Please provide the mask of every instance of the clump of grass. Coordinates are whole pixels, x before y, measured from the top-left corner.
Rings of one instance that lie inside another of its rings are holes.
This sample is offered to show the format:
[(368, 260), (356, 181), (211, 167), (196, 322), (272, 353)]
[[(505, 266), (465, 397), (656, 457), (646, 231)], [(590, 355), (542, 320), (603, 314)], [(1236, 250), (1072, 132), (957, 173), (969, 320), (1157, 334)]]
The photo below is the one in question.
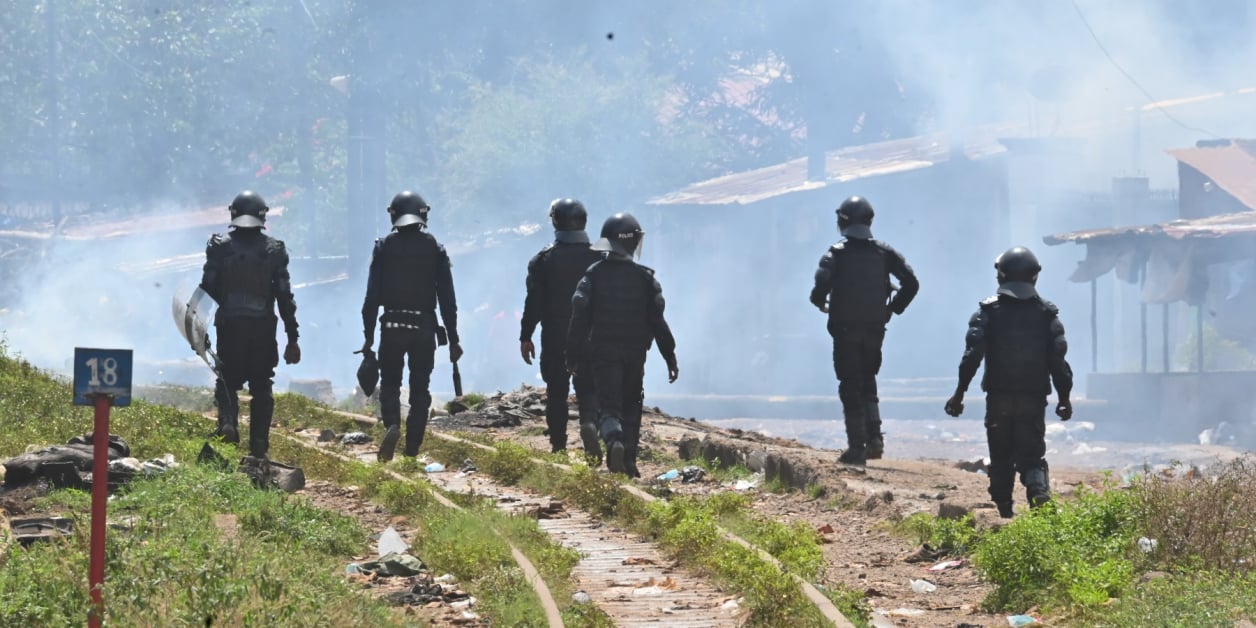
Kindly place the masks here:
[(445, 403), (445, 411), (452, 413), (454, 406), (454, 401), (458, 402), (463, 406), (472, 411), (479, 410), (488, 399), (483, 393), (469, 392), (453, 401)]
[(949, 554), (966, 554), (980, 537), (971, 512), (960, 519), (948, 519), (940, 518), (928, 513), (920, 512), (911, 515), (891, 525), (891, 531), (917, 545), (928, 544), (933, 548)]
[(1143, 534), (1158, 541), (1155, 558), (1161, 565), (1172, 569), (1192, 564), (1207, 570), (1230, 571), (1256, 571), (1256, 489), (1256, 458), (1247, 455), (1216, 466), (1206, 474), (1176, 471), (1171, 475), (1148, 475), (1135, 486), (1134, 510)]
[(215, 408), (214, 393), (213, 388), (166, 384), (155, 386), (144, 386), (136, 387), (133, 396), (153, 404), (173, 407), (183, 410), (200, 413), (211, 411)]
[(1058, 609), (1073, 606), (1094, 606), (1121, 595), (1132, 585), (1134, 565), (1131, 559), (1135, 537), (1134, 498), (1128, 493), (1117, 491), (1095, 492), (1084, 488), (1077, 490), (1076, 499), (1066, 502), (1053, 501), (1027, 515), (1018, 517), (997, 531), (986, 535), (977, 543), (972, 556), (977, 570), (997, 586), (984, 604), (994, 610), (1027, 608), (1036, 605)]
[(296, 393), (281, 393), (275, 395), (275, 425), (290, 428), (307, 428), (330, 429), (338, 433), (364, 430), (354, 419), (336, 413), (326, 406), (307, 397)]

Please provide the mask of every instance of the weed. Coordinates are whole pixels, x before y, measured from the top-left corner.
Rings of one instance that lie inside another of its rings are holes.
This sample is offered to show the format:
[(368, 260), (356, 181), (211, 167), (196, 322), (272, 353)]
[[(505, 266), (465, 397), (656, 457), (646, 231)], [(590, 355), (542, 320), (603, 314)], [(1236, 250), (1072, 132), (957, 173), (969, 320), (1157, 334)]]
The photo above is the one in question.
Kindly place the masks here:
[(822, 484), (809, 484), (806, 489), (806, 494), (812, 499), (819, 500), (829, 493), (827, 487)]
[(1154, 558), (1167, 568), (1193, 565), (1212, 570), (1248, 571), (1256, 568), (1256, 493), (1251, 488), (1256, 485), (1256, 458), (1247, 455), (1211, 468), (1208, 474), (1174, 472), (1175, 478), (1158, 475), (1149, 475), (1137, 484), (1135, 506), (1142, 533), (1159, 541)]
[(959, 520), (938, 518), (928, 513), (920, 512), (892, 524), (891, 529), (897, 535), (908, 540), (917, 545), (928, 544), (935, 549), (954, 554), (966, 554), (979, 537), (971, 512)]
[(979, 571), (997, 587), (986, 600), (986, 607), (994, 609), (1025, 608), (1035, 605), (1058, 607), (1097, 605), (1119, 595), (1131, 586), (1134, 566), (1130, 559), (1133, 543), (1133, 496), (1119, 491), (1096, 493), (1083, 488), (1078, 490), (1076, 499), (1068, 502), (1053, 501), (1027, 515), (1018, 517), (996, 532), (986, 535), (976, 545), (972, 560)]
[[(473, 392), (469, 392), (456, 400), (469, 410), (474, 411), (480, 409), (487, 400), (487, 398), (484, 394)], [(447, 412), (453, 413), (454, 401), (446, 402), (445, 408)]]

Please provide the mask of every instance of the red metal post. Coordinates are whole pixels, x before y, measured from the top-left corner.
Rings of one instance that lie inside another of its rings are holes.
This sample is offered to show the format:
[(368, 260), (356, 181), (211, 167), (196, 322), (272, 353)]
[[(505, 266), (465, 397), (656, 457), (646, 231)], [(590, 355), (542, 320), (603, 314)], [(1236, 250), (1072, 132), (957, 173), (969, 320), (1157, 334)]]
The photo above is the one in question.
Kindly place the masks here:
[(108, 483), (108, 464), (109, 418), (112, 399), (105, 395), (96, 395), (94, 401), (92, 500), (91, 537), (89, 579), (90, 591), (93, 607), (89, 615), (89, 627), (100, 628), (104, 613), (104, 607), (102, 590), (105, 572), (106, 527), (106, 514)]

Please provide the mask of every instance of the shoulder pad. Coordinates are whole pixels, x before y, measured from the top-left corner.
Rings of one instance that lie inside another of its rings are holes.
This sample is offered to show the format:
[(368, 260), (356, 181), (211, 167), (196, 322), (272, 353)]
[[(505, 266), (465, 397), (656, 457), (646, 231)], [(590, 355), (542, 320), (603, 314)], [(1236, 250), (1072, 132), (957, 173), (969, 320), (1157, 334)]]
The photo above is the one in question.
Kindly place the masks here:
[(545, 260), (554, 249), (556, 245), (554, 243), (550, 243), (544, 247), (536, 254), (535, 259), (540, 260)]
[(216, 233), (212, 234), (208, 242), (208, 246), (217, 246), (221, 245), (230, 240), (229, 234), (223, 233)]
[(830, 251), (843, 250), (846, 246), (845, 240), (833, 244), (830, 248)]
[(640, 264), (637, 264), (637, 266), (647, 272), (650, 276), (654, 276), (655, 275), (655, 271), (651, 268)]
[(983, 309), (990, 309), (998, 306), (999, 301), (999, 297), (997, 294), (986, 298), (980, 302), (980, 307)]
[(1045, 311), (1053, 315), (1058, 315), (1059, 309), (1055, 304), (1049, 301), (1040, 298), (1039, 300), (1041, 305)]

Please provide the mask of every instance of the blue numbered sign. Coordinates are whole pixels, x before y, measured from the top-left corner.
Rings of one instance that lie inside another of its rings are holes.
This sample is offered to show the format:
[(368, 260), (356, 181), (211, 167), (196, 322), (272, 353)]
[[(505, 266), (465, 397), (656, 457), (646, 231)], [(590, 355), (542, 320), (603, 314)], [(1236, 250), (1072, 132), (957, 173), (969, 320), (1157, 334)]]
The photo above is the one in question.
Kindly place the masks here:
[(74, 405), (94, 405), (94, 396), (99, 395), (107, 395), (112, 397), (112, 406), (130, 406), (132, 381), (132, 350), (85, 348), (76, 348), (74, 359)]

